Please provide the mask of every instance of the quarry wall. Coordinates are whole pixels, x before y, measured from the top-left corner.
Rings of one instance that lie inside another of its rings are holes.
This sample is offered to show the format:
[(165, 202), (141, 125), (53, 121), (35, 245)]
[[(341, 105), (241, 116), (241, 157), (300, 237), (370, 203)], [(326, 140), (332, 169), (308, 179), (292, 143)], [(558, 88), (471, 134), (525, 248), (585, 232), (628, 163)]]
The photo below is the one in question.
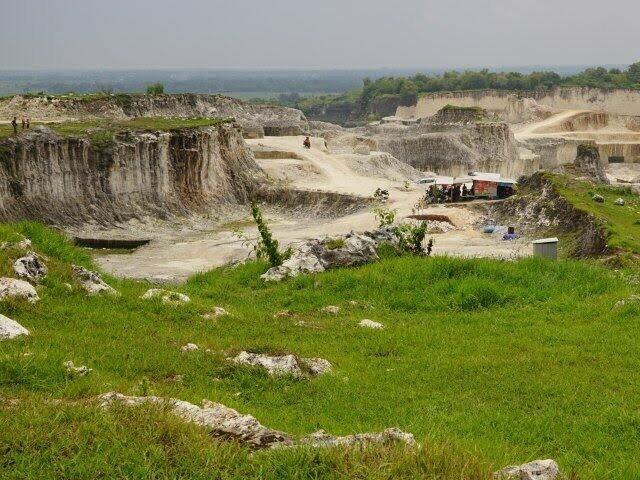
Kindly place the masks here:
[(517, 92), (505, 90), (487, 90), (431, 93), (420, 97), (416, 105), (407, 107), (397, 107), (396, 116), (407, 118), (423, 118), (431, 116), (448, 104), (466, 107), (480, 107), (492, 112), (504, 112), (513, 98), (532, 98), (539, 104), (556, 109), (574, 109), (605, 110), (609, 113), (623, 115), (640, 115), (640, 90), (622, 89), (607, 89), (587, 87), (558, 87), (550, 90)]
[(35, 219), (60, 225), (75, 225), (87, 222), (107, 224), (145, 216), (162, 218), (199, 211), (215, 212), (227, 205), (246, 202), (262, 181), (262, 172), (245, 143), (239, 125), (225, 124), (214, 127), (206, 127), (169, 132), (145, 133), (120, 132), (115, 134), (113, 142), (96, 144), (86, 137), (62, 137), (43, 127), (37, 127), (26, 133), (0, 142), (0, 221)]

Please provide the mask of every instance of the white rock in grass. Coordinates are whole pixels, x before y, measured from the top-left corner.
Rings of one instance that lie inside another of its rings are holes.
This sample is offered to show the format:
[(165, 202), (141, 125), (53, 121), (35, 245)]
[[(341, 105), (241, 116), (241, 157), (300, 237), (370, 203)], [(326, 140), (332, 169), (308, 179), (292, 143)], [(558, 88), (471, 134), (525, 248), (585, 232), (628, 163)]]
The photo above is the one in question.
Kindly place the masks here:
[(160, 298), (163, 303), (173, 305), (178, 305), (187, 303), (191, 301), (190, 297), (184, 294), (156, 288), (151, 288), (147, 292), (140, 297), (143, 299), (149, 299)]
[(327, 360), (319, 358), (300, 358), (291, 354), (279, 356), (273, 356), (265, 354), (260, 354), (243, 351), (230, 360), (235, 363), (243, 365), (258, 366), (264, 368), (271, 375), (292, 375), (296, 377), (303, 377), (305, 368), (312, 376), (323, 375), (331, 370), (331, 364)]
[(36, 303), (39, 299), (38, 295), (34, 287), (29, 283), (25, 281), (6, 277), (0, 278), (0, 301), (10, 297), (23, 298), (27, 300), (31, 303)]
[(369, 433), (357, 434), (340, 437), (329, 435), (324, 430), (320, 430), (312, 434), (301, 438), (301, 443), (315, 447), (332, 447), (341, 446), (341, 447), (358, 445), (363, 446), (369, 444), (376, 444), (387, 445), (397, 443), (404, 443), (409, 446), (413, 447), (417, 446), (417, 442), (412, 434), (404, 432), (396, 428), (390, 428), (378, 433)]
[(497, 472), (493, 475), (496, 480), (500, 479), (507, 480), (555, 480), (560, 474), (560, 470), (558, 465), (553, 459), (548, 459), (544, 460), (538, 460), (518, 466), (509, 466)]
[(145, 404), (171, 405), (172, 413), (184, 421), (196, 424), (209, 430), (216, 436), (226, 439), (234, 439), (254, 449), (260, 449), (293, 446), (293, 440), (288, 434), (265, 427), (250, 415), (243, 415), (236, 411), (221, 404), (204, 400), (202, 408), (188, 402), (170, 398), (163, 398), (151, 396), (147, 397), (135, 397), (127, 396), (114, 392), (109, 392), (98, 397), (101, 407), (105, 408), (115, 404), (134, 406)]
[(100, 276), (96, 273), (88, 270), (83, 267), (75, 265), (72, 265), (73, 273), (74, 278), (89, 295), (96, 295), (104, 293), (109, 294), (117, 294), (118, 292), (112, 287), (103, 281)]
[(18, 277), (24, 278), (33, 282), (37, 282), (47, 275), (47, 267), (39, 256), (34, 252), (29, 252), (28, 254), (18, 259), (14, 264), (13, 268)]
[(330, 305), (331, 306), (327, 306), (321, 309), (321, 312), (327, 314), (331, 315), (335, 315), (339, 314), (340, 310), (340, 308), (336, 306)]
[(624, 206), (625, 204), (625, 200), (622, 198), (617, 198), (614, 202), (615, 205), (620, 206)]
[(383, 324), (373, 321), (369, 319), (363, 319), (357, 324), (361, 327), (380, 330), (385, 328)]
[(25, 328), (17, 322), (3, 315), (0, 315), (0, 340), (11, 339), (20, 336), (25, 336), (31, 333)]
[(196, 344), (190, 343), (188, 343), (180, 348), (181, 352), (184, 353), (195, 351), (199, 349), (199, 348)]
[(616, 302), (615, 307), (616, 308), (621, 308), (627, 305), (628, 304), (640, 303), (640, 296), (636, 295), (632, 295), (626, 299)]
[(76, 375), (80, 377), (85, 376), (93, 370), (93, 369), (83, 366), (76, 367), (72, 361), (67, 361), (63, 363), (63, 364), (68, 374)]
[(227, 312), (224, 308), (217, 306), (216, 306), (213, 311), (213, 316), (216, 317), (226, 316), (229, 315), (228, 310)]

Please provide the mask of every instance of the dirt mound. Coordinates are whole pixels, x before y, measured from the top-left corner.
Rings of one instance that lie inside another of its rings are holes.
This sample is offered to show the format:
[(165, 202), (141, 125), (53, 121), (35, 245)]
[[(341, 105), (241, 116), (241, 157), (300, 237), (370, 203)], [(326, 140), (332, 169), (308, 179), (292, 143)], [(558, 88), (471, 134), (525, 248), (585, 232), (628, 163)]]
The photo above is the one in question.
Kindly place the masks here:
[(371, 152), (371, 155), (350, 155), (346, 154), (341, 156), (347, 166), (359, 174), (365, 176), (388, 179), (394, 181), (414, 180), (422, 175), (420, 171), (388, 154), (384, 152)]

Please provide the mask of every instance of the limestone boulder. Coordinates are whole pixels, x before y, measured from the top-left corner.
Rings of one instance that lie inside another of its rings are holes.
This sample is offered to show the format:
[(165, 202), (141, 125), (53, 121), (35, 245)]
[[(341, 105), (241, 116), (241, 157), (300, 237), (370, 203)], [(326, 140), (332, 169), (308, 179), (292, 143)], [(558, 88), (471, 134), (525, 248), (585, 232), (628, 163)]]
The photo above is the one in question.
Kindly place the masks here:
[(369, 319), (362, 319), (358, 324), (360, 327), (372, 329), (380, 330), (384, 329), (384, 325), (378, 322), (373, 321)]
[(180, 350), (181, 350), (182, 353), (186, 353), (196, 351), (199, 349), (198, 345), (191, 343), (187, 343), (186, 345), (182, 346)]
[(102, 280), (100, 276), (96, 272), (90, 271), (80, 266), (74, 265), (72, 266), (74, 279), (89, 295), (110, 294), (117, 294), (118, 292), (112, 287)]
[(544, 460), (538, 460), (517, 466), (510, 466), (494, 473), (494, 479), (499, 480), (554, 480), (560, 476), (560, 470), (558, 465), (553, 459), (548, 459)]
[(26, 299), (29, 303), (34, 303), (38, 301), (39, 297), (34, 287), (29, 283), (23, 280), (16, 279), (5, 277), (0, 278), (0, 301), (9, 298), (21, 298)]
[(17, 322), (3, 315), (0, 315), (0, 340), (4, 340), (11, 339), (15, 338), (19, 336), (26, 336), (31, 333), (25, 328)]
[(169, 405), (172, 413), (184, 421), (196, 424), (209, 430), (216, 436), (227, 439), (234, 439), (254, 449), (262, 449), (287, 446), (293, 446), (293, 440), (288, 434), (267, 428), (250, 415), (243, 415), (225, 405), (204, 400), (201, 408), (188, 402), (175, 399), (150, 396), (146, 397), (133, 397), (114, 392), (109, 392), (98, 397), (101, 407), (106, 408), (115, 404), (127, 406), (136, 406), (146, 404)]
[(243, 351), (231, 358), (231, 362), (241, 365), (256, 366), (265, 369), (269, 374), (274, 376), (291, 375), (295, 377), (304, 377), (305, 371), (314, 376), (322, 375), (331, 371), (331, 364), (327, 360), (319, 358), (302, 358), (291, 354), (276, 356)]
[(16, 261), (13, 266), (15, 272), (17, 276), (32, 282), (38, 282), (46, 276), (48, 271), (46, 266), (40, 257), (34, 252), (30, 252)]
[(69, 375), (81, 377), (85, 376), (89, 373), (94, 370), (83, 365), (81, 366), (75, 366), (74, 361), (67, 361), (63, 363), (63, 366)]
[(352, 233), (342, 237), (343, 243), (336, 246), (335, 238), (325, 237), (318, 238), (305, 242), (297, 248), (293, 255), (280, 266), (272, 268), (260, 277), (266, 281), (278, 281), (305, 273), (317, 273), (333, 268), (355, 266), (379, 260), (376, 250), (377, 242), (367, 235)]

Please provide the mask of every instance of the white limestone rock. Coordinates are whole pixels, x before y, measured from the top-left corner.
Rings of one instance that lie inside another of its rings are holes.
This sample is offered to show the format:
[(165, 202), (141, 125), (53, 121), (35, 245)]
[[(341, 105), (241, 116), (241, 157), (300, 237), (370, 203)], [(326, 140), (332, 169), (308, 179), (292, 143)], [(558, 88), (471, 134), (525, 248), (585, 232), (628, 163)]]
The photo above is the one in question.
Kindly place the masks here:
[(90, 295), (97, 295), (105, 293), (106, 294), (117, 295), (118, 293), (115, 289), (102, 280), (100, 276), (95, 272), (90, 271), (81, 266), (72, 265), (74, 280)]
[(330, 305), (331, 306), (327, 306), (321, 309), (321, 312), (327, 314), (331, 315), (335, 315), (339, 314), (340, 310), (340, 308), (336, 306)]
[(181, 293), (169, 291), (163, 289), (153, 288), (148, 290), (148, 291), (140, 297), (143, 299), (149, 299), (160, 298), (163, 303), (173, 305), (179, 305), (188, 303), (192, 300), (186, 295)]
[(27, 336), (31, 333), (29, 331), (17, 322), (3, 315), (0, 315), (0, 340), (5, 340), (14, 338), (20, 336)]
[(187, 343), (186, 345), (182, 346), (180, 350), (181, 350), (182, 353), (186, 353), (194, 351), (196, 351), (200, 348), (195, 344), (191, 343)]
[(548, 459), (544, 460), (538, 460), (517, 466), (510, 466), (494, 473), (494, 479), (513, 480), (553, 480), (560, 476), (560, 470), (558, 465), (553, 459)]
[(34, 252), (30, 252), (16, 261), (13, 266), (15, 272), (17, 276), (32, 282), (38, 282), (47, 275), (48, 271), (46, 266), (40, 257)]
[(380, 330), (385, 329), (384, 325), (378, 322), (373, 321), (369, 319), (362, 319), (358, 324), (360, 327), (373, 329)]
[(311, 376), (317, 376), (331, 371), (331, 364), (327, 360), (319, 358), (300, 358), (291, 354), (279, 356), (273, 356), (265, 354), (260, 354), (243, 351), (231, 359), (232, 362), (241, 365), (258, 366), (264, 368), (271, 375), (279, 376), (282, 375), (292, 375), (296, 377), (303, 377), (306, 369)]
[(65, 361), (63, 365), (68, 374), (74, 375), (80, 377), (86, 376), (89, 373), (94, 370), (85, 366), (78, 366), (76, 367), (72, 361)]
[(4, 277), (0, 279), (0, 300), (3, 300), (7, 298), (25, 298), (29, 303), (34, 303), (38, 301), (39, 297), (34, 287), (29, 283), (27, 281)]
[(254, 449), (260, 449), (280, 447), (293, 445), (293, 440), (288, 434), (267, 428), (250, 415), (243, 415), (232, 409), (221, 404), (203, 400), (202, 408), (181, 400), (151, 396), (147, 397), (137, 397), (127, 396), (114, 392), (109, 392), (98, 397), (102, 408), (106, 408), (114, 404), (118, 404), (126, 406), (136, 406), (146, 404), (169, 405), (173, 414), (186, 422), (197, 424), (209, 430), (216, 436), (224, 438), (234, 439)]
[(315, 447), (334, 447), (363, 446), (369, 444), (376, 444), (387, 445), (397, 443), (403, 443), (411, 447), (416, 447), (417, 443), (413, 435), (402, 431), (396, 428), (390, 428), (378, 433), (369, 433), (357, 434), (340, 437), (327, 434), (324, 430), (320, 430), (307, 436), (301, 438), (301, 443)]

